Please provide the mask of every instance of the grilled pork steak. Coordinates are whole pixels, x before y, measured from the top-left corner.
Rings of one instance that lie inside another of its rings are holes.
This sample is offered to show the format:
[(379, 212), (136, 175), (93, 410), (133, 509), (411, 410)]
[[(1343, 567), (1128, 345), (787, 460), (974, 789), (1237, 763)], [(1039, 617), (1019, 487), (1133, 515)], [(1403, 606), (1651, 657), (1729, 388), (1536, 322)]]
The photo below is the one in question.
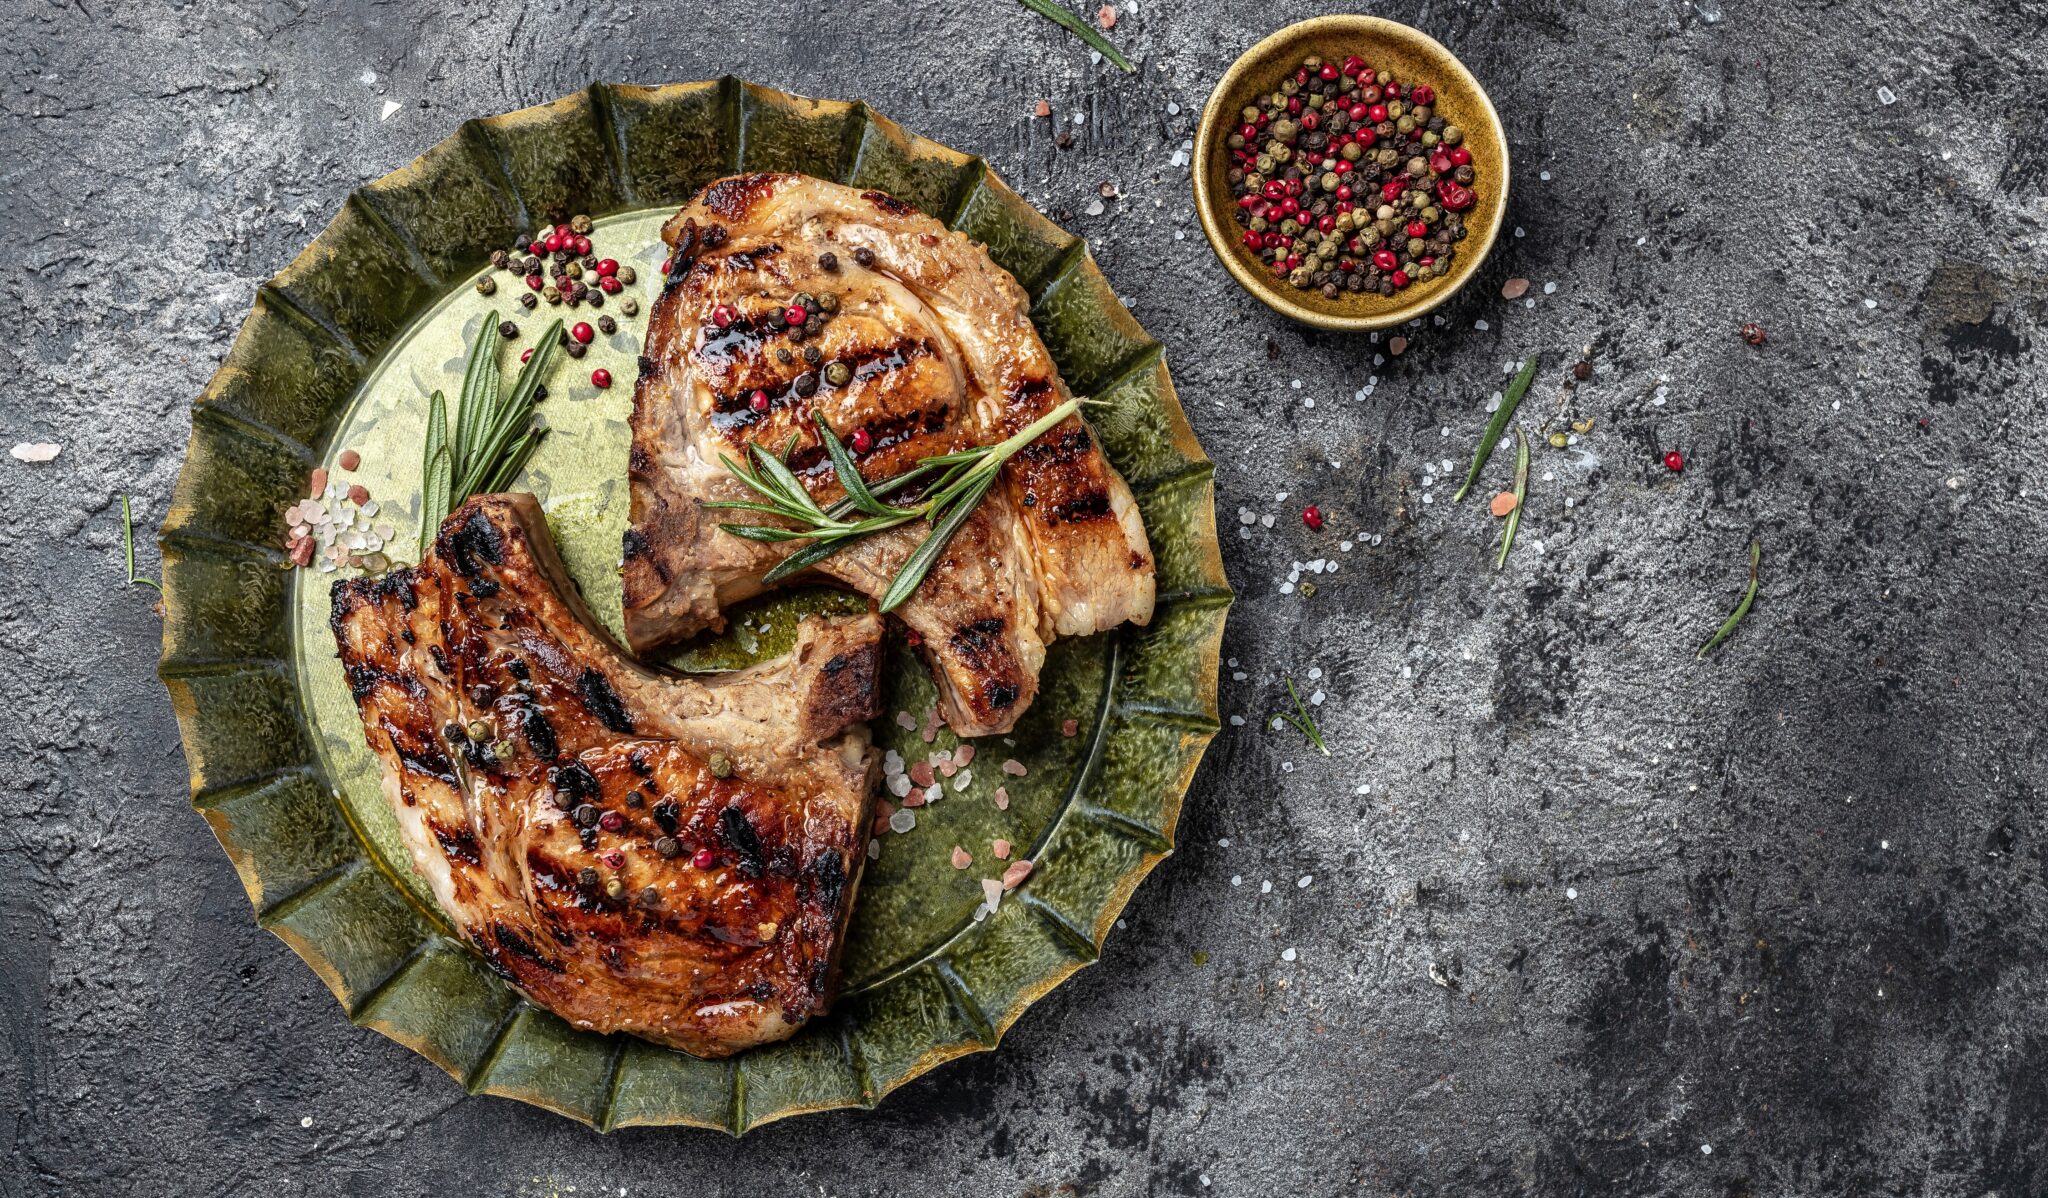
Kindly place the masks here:
[[(794, 547), (745, 540), (720, 531), (719, 522), (759, 518), (702, 508), (705, 500), (754, 498), (721, 466), (720, 453), (744, 460), (749, 441), (777, 451), (796, 434), (790, 465), (821, 505), (843, 494), (811, 422), (821, 412), (873, 482), (901, 473), (921, 458), (999, 442), (1067, 400), (1068, 392), (1029, 319), (1026, 293), (972, 241), (887, 195), (791, 174), (753, 174), (714, 181), (663, 228), (675, 265), (651, 316), (632, 417), (631, 510), (623, 573), (627, 640), (639, 653), (722, 623), (722, 609), (763, 589), (762, 576)], [(1048, 642), (1150, 619), (1154, 596), (1153, 557), (1132, 497), (1081, 418), (1070, 417), (1015, 457), (918, 590), (897, 612), (921, 638), (951, 727), (968, 736), (1007, 731), (1031, 703)], [(819, 572), (867, 595), (879, 597), (929, 529), (921, 522), (863, 540), (820, 563)]]
[(345, 671), (415, 866), (450, 919), (494, 968), (539, 1003), (581, 1028), (628, 1032), (710, 1058), (787, 1036), (830, 1001), (837, 957), (864, 857), (874, 760), (864, 722), (876, 713), (880, 623), (875, 615), (805, 620), (790, 656), (709, 680), (654, 673), (631, 663), (591, 618), (561, 565), (537, 503), (526, 494), (475, 497), (450, 516), (421, 565), (334, 585), (332, 622)]

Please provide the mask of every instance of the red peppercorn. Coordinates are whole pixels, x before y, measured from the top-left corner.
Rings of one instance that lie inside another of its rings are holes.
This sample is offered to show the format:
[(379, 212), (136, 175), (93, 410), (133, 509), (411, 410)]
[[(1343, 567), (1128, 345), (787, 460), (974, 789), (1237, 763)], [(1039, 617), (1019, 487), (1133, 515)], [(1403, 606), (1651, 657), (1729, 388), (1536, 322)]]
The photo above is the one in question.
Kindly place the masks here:
[(1355, 142), (1364, 148), (1370, 148), (1376, 144), (1378, 135), (1373, 128), (1365, 128), (1358, 131), (1354, 138)]
[(758, 413), (766, 413), (770, 407), (770, 398), (764, 390), (754, 389), (749, 399), (749, 405), (752, 410)]
[(1400, 199), (1404, 190), (1405, 186), (1400, 180), (1390, 180), (1381, 186), (1381, 194), (1383, 202), (1392, 203)]
[(618, 811), (605, 811), (599, 818), (599, 826), (607, 831), (616, 832), (624, 826), (624, 818)]
[[(1350, 199), (1340, 199), (1336, 205), (1336, 210), (1339, 215), (1355, 210), (1356, 205)], [(1340, 191), (1347, 191), (1349, 188), (1340, 188)]]
[(1672, 450), (1665, 453), (1662, 460), (1667, 469), (1675, 473), (1683, 470), (1685, 463), (1684, 455), (1678, 450)]
[(729, 327), (737, 318), (737, 312), (728, 304), (719, 304), (712, 309), (711, 317), (714, 323), (721, 329)]
[(1428, 225), (1421, 220), (1410, 221), (1406, 227), (1406, 235), (1411, 238), (1426, 238), (1429, 232)]
[(1324, 81), (1333, 81), (1339, 77), (1340, 71), (1338, 64), (1325, 62), (1320, 69), (1319, 74)]
[(1312, 530), (1320, 530), (1324, 525), (1324, 518), (1317, 505), (1309, 505), (1303, 510), (1302, 517), (1304, 524)]
[(599, 289), (608, 294), (616, 293), (621, 290), (623, 286), (615, 276), (601, 276), (598, 281)]
[(1347, 160), (1339, 159), (1332, 168), (1335, 173), (1341, 176), (1349, 174), (1353, 171), (1354, 167), (1352, 163)]
[(546, 285), (544, 277), (539, 274), (529, 274), (524, 277), (527, 284), (532, 291), (542, 291)]
[(1472, 159), (1469, 149), (1463, 146), (1458, 146), (1451, 149), (1448, 156), (1453, 166), (1459, 166), (1468, 165)]
[(1264, 239), (1258, 231), (1247, 230), (1243, 236), (1242, 240), (1244, 247), (1255, 252), (1264, 248)]
[(528, 249), (529, 253), (534, 256), (539, 256), (548, 252), (547, 247), (544, 240), (537, 239), (529, 243)]
[(565, 222), (554, 225), (552, 232), (555, 234), (562, 237), (566, 240), (574, 236), (573, 226), (570, 223)]
[(1286, 189), (1284, 181), (1277, 179), (1270, 179), (1262, 186), (1262, 193), (1269, 201), (1280, 201), (1286, 197)]
[(591, 325), (585, 322), (578, 322), (570, 328), (570, 335), (575, 341), (586, 344), (593, 341), (595, 334)]
[(1388, 110), (1384, 104), (1374, 104), (1368, 107), (1367, 119), (1375, 125), (1388, 120)]
[(615, 260), (607, 258), (599, 261), (595, 268), (597, 274), (602, 277), (608, 277), (617, 274), (618, 264)]
[(1369, 110), (1367, 106), (1362, 103), (1354, 103), (1347, 109), (1347, 117), (1354, 122), (1363, 122), (1367, 117)]
[(1288, 99), (1286, 106), (1290, 115), (1298, 115), (1303, 111), (1304, 105), (1301, 97), (1296, 96)]
[(1373, 252), (1373, 264), (1380, 269), (1390, 271), (1395, 269), (1399, 264), (1397, 256), (1391, 250), (1382, 248)]
[(1429, 169), (1435, 174), (1446, 174), (1452, 169), (1453, 165), (1450, 155), (1440, 147), (1430, 155), (1428, 162)]
[(1320, 115), (1313, 110), (1302, 114), (1300, 121), (1301, 128), (1305, 131), (1315, 131), (1320, 126)]
[(1409, 98), (1414, 104), (1421, 105), (1433, 104), (1435, 97), (1434, 89), (1426, 84), (1417, 84), (1412, 87), (1409, 94)]
[(1327, 234), (1333, 232), (1336, 226), (1336, 216), (1327, 214), (1317, 220), (1317, 228), (1319, 232)]
[(608, 389), (612, 383), (612, 376), (608, 369), (598, 368), (592, 372), (591, 379), (594, 386), (601, 390)]
[(718, 862), (718, 855), (711, 849), (700, 849), (692, 857), (692, 864), (696, 869), (705, 870), (713, 868)]
[(865, 427), (854, 429), (850, 439), (852, 449), (857, 453), (866, 453), (872, 448), (873, 438), (869, 431)]
[(1246, 123), (1240, 126), (1239, 134), (1248, 141), (1255, 139), (1258, 135), (1258, 127), (1254, 124), (1250, 123)]
[(560, 234), (552, 233), (544, 241), (544, 248), (551, 253), (561, 250), (564, 245), (564, 239)]
[(1411, 282), (1410, 278), (1406, 272), (1402, 270), (1394, 270), (1390, 276), (1390, 280), (1395, 287), (1399, 288), (1406, 287)]
[(1444, 207), (1453, 211), (1461, 211), (1471, 206), (1474, 201), (1474, 194), (1471, 189), (1447, 179), (1438, 181), (1436, 188), (1438, 199)]
[[(591, 253), (592, 243), (587, 236), (576, 236), (573, 242), (573, 250), (578, 257), (585, 256)], [(569, 243), (565, 239), (565, 245)]]
[(806, 308), (799, 304), (792, 304), (785, 309), (784, 316), (786, 323), (793, 326), (803, 324), (808, 314)]
[(606, 851), (598, 856), (600, 860), (607, 868), (618, 870), (623, 867), (625, 860), (623, 852), (615, 849)]

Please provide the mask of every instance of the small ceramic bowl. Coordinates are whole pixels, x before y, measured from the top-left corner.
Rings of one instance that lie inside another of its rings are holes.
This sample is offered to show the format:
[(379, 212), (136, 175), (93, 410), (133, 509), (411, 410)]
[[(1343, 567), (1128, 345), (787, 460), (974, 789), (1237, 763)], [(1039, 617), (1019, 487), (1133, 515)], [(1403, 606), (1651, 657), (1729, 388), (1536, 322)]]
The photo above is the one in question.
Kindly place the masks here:
[[(1481, 85), (1455, 56), (1432, 38), (1406, 25), (1367, 15), (1335, 15), (1306, 20), (1276, 31), (1240, 56), (1218, 82), (1205, 108), (1197, 134), (1193, 176), (1197, 210), (1212, 249), (1238, 282), (1273, 310), (1304, 323), (1333, 330), (1362, 331), (1396, 327), (1441, 305), (1474, 276), (1492, 247), (1505, 215), (1510, 179), (1508, 146), (1498, 115)], [(1465, 215), (1467, 237), (1457, 244), (1451, 271), (1441, 278), (1415, 283), (1391, 296), (1343, 293), (1334, 299), (1289, 285), (1242, 245), (1243, 228), (1235, 222), (1236, 204), (1226, 175), (1232, 163), (1227, 143), (1243, 109), (1277, 87), (1310, 54), (1338, 62), (1351, 53), (1365, 58), (1374, 69), (1392, 72), (1398, 80), (1428, 83), (1437, 91), (1436, 112), (1463, 130), (1477, 170), (1476, 201)]]

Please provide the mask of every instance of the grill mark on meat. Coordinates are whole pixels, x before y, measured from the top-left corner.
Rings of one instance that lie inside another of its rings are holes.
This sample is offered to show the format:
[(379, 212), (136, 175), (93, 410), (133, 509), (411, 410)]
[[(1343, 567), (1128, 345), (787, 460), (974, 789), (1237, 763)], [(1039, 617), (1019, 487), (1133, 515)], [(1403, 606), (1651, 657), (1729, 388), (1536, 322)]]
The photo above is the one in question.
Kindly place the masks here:
[(588, 768), (579, 762), (572, 762), (566, 765), (550, 769), (548, 775), (549, 784), (559, 793), (576, 802), (584, 802), (597, 798), (600, 793), (600, 786), (597, 778)]
[(1048, 513), (1048, 522), (1074, 524), (1110, 518), (1113, 514), (1108, 494), (1102, 490), (1096, 490), (1075, 498), (1065, 501), (1053, 506)]
[(488, 936), (481, 928), (471, 937), (491, 969), (515, 983), (520, 980), (517, 972), (504, 958), (509, 955), (551, 974), (560, 975), (563, 971), (562, 964), (543, 952), (516, 929), (502, 922), (494, 922), (488, 930)]
[(805, 877), (805, 901), (816, 906), (829, 918), (837, 909), (846, 881), (845, 865), (837, 851), (825, 851), (816, 857)]
[(755, 203), (772, 195), (777, 177), (771, 174), (753, 173), (720, 179), (706, 187), (700, 198), (706, 209), (730, 222), (739, 223), (747, 219)]
[(659, 368), (655, 360), (643, 353), (638, 356), (637, 361), (638, 367), (637, 376), (639, 380), (644, 381), (652, 377), (658, 372)]
[(452, 787), (459, 784), (454, 764), (432, 735), (421, 736), (412, 730), (394, 725), (387, 717), (379, 721), (395, 755), (407, 771), (433, 778)]
[(559, 743), (554, 727), (537, 704), (529, 696), (520, 708), (518, 717), (526, 739), (536, 755), (544, 761), (552, 761), (560, 755)]
[(991, 616), (959, 627), (948, 637), (948, 644), (974, 672), (985, 680), (980, 687), (981, 707), (986, 714), (1000, 712), (1015, 704), (1020, 696), (1020, 687), (1015, 680), (1016, 665), (1004, 639), (1006, 620)]
[(766, 862), (761, 840), (746, 815), (736, 804), (721, 809), (718, 822), (718, 837), (721, 844), (736, 856), (738, 869), (743, 877), (755, 880), (764, 874)]
[(867, 200), (884, 213), (898, 217), (917, 214), (918, 210), (912, 205), (885, 192), (870, 190), (861, 193), (863, 199)]
[(437, 540), (435, 548), (445, 556), (456, 571), (469, 579), (480, 574), (484, 565), (499, 566), (504, 564), (504, 548), (497, 529), (481, 508), (476, 508), (459, 527), (451, 531), (444, 529)]
[(587, 666), (581, 673), (578, 680), (578, 690), (585, 706), (608, 730), (629, 735), (635, 731), (634, 726), (619, 697), (603, 674)]
[(467, 827), (449, 828), (429, 818), (426, 823), (439, 844), (445, 856), (452, 860), (459, 860), (471, 866), (480, 865), (481, 861), (478, 845), (473, 832)]
[(820, 682), (814, 688), (805, 713), (805, 735), (811, 740), (822, 740), (838, 734), (851, 725), (876, 718), (880, 713), (880, 649), (878, 645), (868, 645), (847, 653), (836, 654), (822, 665)]

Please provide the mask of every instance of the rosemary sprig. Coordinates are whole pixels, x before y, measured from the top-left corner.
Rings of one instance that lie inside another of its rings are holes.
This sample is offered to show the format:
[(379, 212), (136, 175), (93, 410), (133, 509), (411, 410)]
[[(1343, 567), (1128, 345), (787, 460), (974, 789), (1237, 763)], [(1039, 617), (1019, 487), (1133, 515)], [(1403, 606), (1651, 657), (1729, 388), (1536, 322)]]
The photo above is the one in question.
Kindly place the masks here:
[(1753, 541), (1750, 546), (1750, 566), (1748, 586), (1744, 595), (1732, 613), (1720, 626), (1713, 636), (1699, 649), (1696, 660), (1702, 660), (1714, 649), (1730, 636), (1749, 611), (1758, 591), (1760, 555), (1760, 543)]
[(1286, 688), (1295, 706), (1295, 713), (1291, 715), (1284, 713), (1274, 715), (1268, 724), (1287, 723), (1301, 733), (1325, 756), (1331, 756), (1330, 752), (1317, 726), (1290, 677), (1284, 680)]
[(1453, 497), (1454, 502), (1461, 501), (1470, 490), (1493, 451), (1533, 380), (1538, 364), (1538, 355), (1530, 355), (1503, 393), (1502, 402), (1490, 418), (1472, 462), (1462, 484)]
[(1526, 498), (1530, 461), (1530, 452), (1528, 443), (1521, 426), (1517, 424), (1515, 428), (1516, 450), (1516, 467), (1513, 493), (1516, 501), (1515, 506), (1506, 519), (1502, 542), (1496, 560), (1496, 570), (1501, 569), (1517, 532)]
[(1127, 73), (1135, 72), (1135, 68), (1108, 40), (1082, 19), (1058, 4), (1055, 0), (1020, 0), (1026, 7), (1073, 32), (1115, 65)]
[[(820, 413), (813, 413), (815, 426), (846, 497), (827, 508), (821, 507), (786, 464), (795, 437), (777, 454), (752, 443), (746, 464), (721, 454), (726, 469), (760, 499), (707, 502), (706, 508), (753, 512), (778, 518), (790, 525), (725, 523), (719, 526), (726, 533), (757, 542), (772, 543), (802, 540), (811, 542), (773, 567), (763, 578), (771, 584), (805, 570), (872, 534), (921, 520), (930, 522), (931, 531), (901, 567), (879, 603), (883, 613), (896, 609), (915, 592), (945, 547), (985, 495), (1008, 459), (1077, 411), (1083, 401), (1071, 398), (999, 444), (921, 459), (917, 467), (879, 483), (866, 484), (849, 452)], [(904, 508), (887, 503), (881, 498), (937, 474), (921, 501)]]
[(121, 498), (121, 506), (124, 525), (124, 551), (128, 584), (134, 585), (143, 585), (156, 589), (161, 595), (162, 585), (155, 580), (137, 575), (135, 569), (134, 546), (130, 498), (124, 494)]
[(430, 396), (423, 467), (420, 548), (422, 557), (449, 513), (473, 495), (503, 490), (517, 479), (547, 432), (532, 419), (542, 383), (555, 361), (561, 337), (561, 320), (551, 322), (507, 395), (501, 392), (501, 371), (497, 358), (497, 313), (485, 317), (471, 346), (451, 435), (446, 397), (438, 390)]

